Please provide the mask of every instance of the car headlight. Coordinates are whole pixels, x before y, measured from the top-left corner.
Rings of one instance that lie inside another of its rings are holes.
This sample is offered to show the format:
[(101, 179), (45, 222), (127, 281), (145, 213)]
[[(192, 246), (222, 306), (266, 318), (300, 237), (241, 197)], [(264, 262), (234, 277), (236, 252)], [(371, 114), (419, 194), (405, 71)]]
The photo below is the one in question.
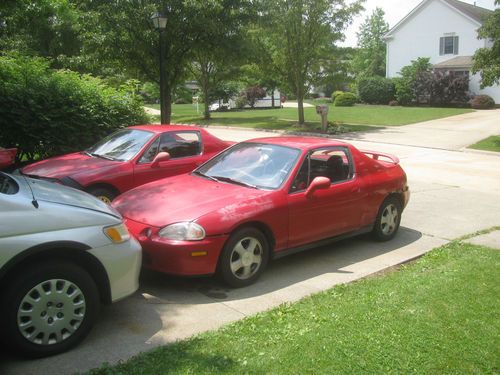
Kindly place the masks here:
[(185, 240), (192, 241), (201, 240), (205, 238), (205, 232), (204, 228), (197, 224), (192, 222), (181, 222), (179, 223), (171, 224), (161, 229), (158, 233), (159, 236), (167, 239), (176, 240)]
[(114, 243), (122, 243), (130, 239), (130, 235), (126, 227), (122, 222), (121, 224), (107, 227), (104, 228), (104, 232), (107, 237)]

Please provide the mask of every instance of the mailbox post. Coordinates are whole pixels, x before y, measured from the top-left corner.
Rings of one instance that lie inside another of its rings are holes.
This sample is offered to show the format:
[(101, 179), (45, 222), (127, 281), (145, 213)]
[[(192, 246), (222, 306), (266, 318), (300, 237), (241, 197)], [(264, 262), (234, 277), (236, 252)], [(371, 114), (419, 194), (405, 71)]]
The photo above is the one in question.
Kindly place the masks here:
[(327, 117), (329, 108), (328, 105), (317, 105), (316, 107), (316, 111), (321, 117), (322, 129), (325, 133), (327, 130)]

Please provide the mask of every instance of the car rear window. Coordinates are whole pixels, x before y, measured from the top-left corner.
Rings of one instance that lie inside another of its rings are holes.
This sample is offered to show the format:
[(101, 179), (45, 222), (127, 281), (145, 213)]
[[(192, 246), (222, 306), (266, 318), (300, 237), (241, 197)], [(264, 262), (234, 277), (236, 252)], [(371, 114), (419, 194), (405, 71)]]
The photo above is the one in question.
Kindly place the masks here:
[(11, 195), (16, 194), (19, 190), (19, 186), (15, 180), (11, 177), (5, 174), (1, 173), (0, 174), (0, 193), (2, 194), (6, 194)]

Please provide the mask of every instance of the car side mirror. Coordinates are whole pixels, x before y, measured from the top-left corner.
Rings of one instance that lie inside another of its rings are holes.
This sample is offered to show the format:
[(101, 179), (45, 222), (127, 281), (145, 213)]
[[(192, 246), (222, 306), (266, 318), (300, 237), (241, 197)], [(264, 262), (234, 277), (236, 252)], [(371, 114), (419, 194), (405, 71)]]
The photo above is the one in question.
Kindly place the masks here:
[(159, 167), (160, 162), (167, 161), (170, 159), (170, 154), (167, 152), (159, 152), (155, 157), (151, 165), (151, 168), (154, 168)]
[(308, 188), (306, 191), (305, 196), (309, 198), (313, 195), (316, 190), (328, 189), (330, 187), (331, 183), (330, 179), (326, 177), (321, 177), (321, 176), (313, 179)]

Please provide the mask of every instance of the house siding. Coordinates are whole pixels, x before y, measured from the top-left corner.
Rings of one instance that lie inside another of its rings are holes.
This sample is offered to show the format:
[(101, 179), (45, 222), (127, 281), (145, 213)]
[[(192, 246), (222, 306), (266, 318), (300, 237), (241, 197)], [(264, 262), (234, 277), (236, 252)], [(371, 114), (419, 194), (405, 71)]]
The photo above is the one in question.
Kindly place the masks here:
[[(387, 50), (386, 77), (398, 77), (400, 69), (420, 57), (428, 57), (433, 65), (450, 59), (456, 56), (472, 56), (478, 48), (482, 48), (488, 45), (488, 41), (477, 39), (477, 30), (480, 25), (476, 22), (461, 14), (442, 0), (429, 0), (392, 31), (387, 35)], [(500, 103), (500, 86), (495, 86), (483, 89), (479, 87), (479, 75), (471, 75), (470, 90), (473, 94), (487, 94), (493, 97), (496, 103)], [(458, 36), (458, 55), (450, 54), (440, 55), (440, 38), (444, 36)]]

